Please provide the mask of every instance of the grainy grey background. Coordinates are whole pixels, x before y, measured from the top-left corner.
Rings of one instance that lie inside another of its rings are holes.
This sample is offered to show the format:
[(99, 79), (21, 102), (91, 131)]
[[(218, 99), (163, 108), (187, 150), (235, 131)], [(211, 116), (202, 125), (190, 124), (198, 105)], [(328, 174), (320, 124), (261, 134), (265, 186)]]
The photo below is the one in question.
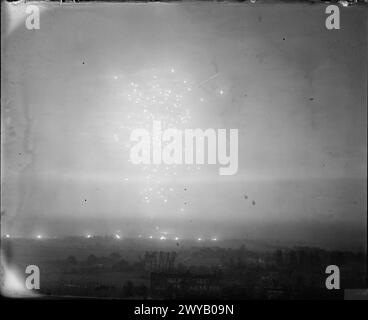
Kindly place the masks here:
[[(41, 3), (41, 30), (27, 30), (24, 25), (25, 7), (9, 5), (2, 13), (2, 188), (3, 232), (26, 237), (41, 233), (49, 236), (115, 232), (116, 228), (125, 234), (151, 233), (165, 230), (185, 236), (249, 237), (296, 242), (301, 241), (339, 247), (362, 247), (366, 238), (366, 95), (366, 11), (359, 7), (341, 8), (341, 30), (328, 31), (325, 27), (325, 5), (287, 4), (186, 3), (182, 4), (113, 4), (99, 3), (64, 5)], [(138, 112), (135, 105), (127, 102), (126, 95), (131, 79), (142, 81), (156, 73), (161, 77), (175, 67), (175, 77), (189, 80), (195, 90), (185, 106), (193, 116), (188, 128), (239, 128), (239, 170), (236, 176), (220, 177), (213, 166), (199, 170), (177, 169), (177, 173), (162, 177), (165, 185), (174, 188), (167, 202), (142, 203), (140, 193), (144, 187), (144, 174), (128, 162), (129, 155), (124, 145), (130, 137), (120, 129), (128, 122), (126, 115)], [(196, 85), (218, 73), (200, 88)], [(205, 104), (197, 104), (200, 97), (205, 97)]]

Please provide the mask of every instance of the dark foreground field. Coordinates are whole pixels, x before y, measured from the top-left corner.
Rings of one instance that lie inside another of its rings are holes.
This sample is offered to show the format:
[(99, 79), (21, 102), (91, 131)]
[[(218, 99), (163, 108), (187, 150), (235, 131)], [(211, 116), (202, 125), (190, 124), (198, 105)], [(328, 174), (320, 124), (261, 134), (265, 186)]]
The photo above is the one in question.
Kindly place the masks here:
[(299, 299), (304, 298), (327, 299), (342, 298), (343, 290), (335, 291), (327, 290), (325, 286), (326, 275), (325, 268), (331, 264), (339, 266), (341, 277), (341, 288), (361, 288), (365, 286), (366, 276), (366, 256), (363, 252), (331, 251), (317, 248), (284, 246), (249, 240), (207, 241), (142, 239), (117, 239), (106, 236), (87, 239), (82, 237), (51, 239), (2, 239), (2, 250), (8, 265), (23, 274), (27, 265), (37, 265), (40, 269), (40, 294), (55, 296), (77, 296), (133, 299), (146, 298), (193, 298), (204, 299), (208, 298), (223, 299)]

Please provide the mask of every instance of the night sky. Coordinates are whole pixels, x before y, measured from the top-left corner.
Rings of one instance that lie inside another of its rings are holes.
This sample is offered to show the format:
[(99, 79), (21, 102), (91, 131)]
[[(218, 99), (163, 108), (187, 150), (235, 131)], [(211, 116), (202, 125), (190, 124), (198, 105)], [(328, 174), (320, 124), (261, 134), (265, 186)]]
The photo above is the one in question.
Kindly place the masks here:
[[(2, 210), (6, 212), (2, 222), (3, 233), (26, 237), (118, 233), (124, 236), (167, 236), (217, 238), (246, 237), (360, 246), (365, 242), (367, 157), (366, 120), (366, 11), (359, 7), (341, 8), (341, 29), (329, 31), (325, 27), (325, 5), (293, 4), (282, 5), (205, 3), (197, 4), (66, 4), (61, 6), (54, 4), (41, 4), (40, 30), (27, 30), (24, 25), (25, 5), (7, 5), (9, 10), (2, 10)], [(239, 170), (234, 176), (219, 176), (218, 165), (134, 165), (129, 162), (130, 132), (135, 128), (151, 129), (153, 119), (178, 128), (235, 128), (239, 130)]]

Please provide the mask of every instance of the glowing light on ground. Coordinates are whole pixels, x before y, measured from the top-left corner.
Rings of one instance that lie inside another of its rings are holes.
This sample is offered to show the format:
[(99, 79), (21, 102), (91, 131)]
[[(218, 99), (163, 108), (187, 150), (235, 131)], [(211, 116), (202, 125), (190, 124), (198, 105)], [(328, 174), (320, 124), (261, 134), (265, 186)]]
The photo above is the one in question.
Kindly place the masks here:
[(37, 234), (37, 239), (42, 239), (43, 237), (43, 236), (39, 234), (38, 236)]
[(114, 134), (113, 137), (116, 142), (119, 142), (119, 138), (117, 134)]
[(161, 240), (166, 240), (166, 237), (165, 236), (161, 236), (160, 239)]
[(121, 236), (117, 234), (115, 234), (115, 238), (117, 239), (121, 239)]

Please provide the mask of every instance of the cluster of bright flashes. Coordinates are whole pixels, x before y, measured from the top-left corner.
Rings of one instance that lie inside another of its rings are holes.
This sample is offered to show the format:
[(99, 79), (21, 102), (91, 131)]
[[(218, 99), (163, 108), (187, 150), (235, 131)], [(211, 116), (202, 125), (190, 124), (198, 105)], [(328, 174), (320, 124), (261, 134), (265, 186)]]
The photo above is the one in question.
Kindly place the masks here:
[[(130, 106), (129, 110), (134, 110), (126, 114), (126, 118), (120, 128), (122, 134), (128, 137), (132, 130), (139, 128), (151, 132), (153, 121), (160, 121), (162, 125), (162, 131), (169, 128), (186, 129), (192, 118), (192, 110), (201, 106), (205, 101), (202, 90), (197, 84), (193, 83), (180, 74), (174, 67), (166, 70), (161, 70), (147, 71), (142, 74), (132, 77), (133, 79), (126, 84), (124, 102)], [(170, 202), (175, 191), (175, 185), (172, 183), (180, 172), (177, 165), (141, 165), (140, 169), (144, 179), (140, 192), (141, 201), (146, 204), (158, 203), (164, 205)], [(201, 169), (201, 166), (191, 165), (179, 169), (187, 172)], [(182, 213), (187, 209), (183, 201), (177, 205), (177, 213)], [(119, 134), (115, 133), (113, 137), (117, 143), (120, 143)], [(130, 142), (124, 145), (128, 154), (131, 147)], [(129, 181), (129, 178), (124, 177), (124, 181)], [(115, 80), (119, 80), (116, 76)]]

